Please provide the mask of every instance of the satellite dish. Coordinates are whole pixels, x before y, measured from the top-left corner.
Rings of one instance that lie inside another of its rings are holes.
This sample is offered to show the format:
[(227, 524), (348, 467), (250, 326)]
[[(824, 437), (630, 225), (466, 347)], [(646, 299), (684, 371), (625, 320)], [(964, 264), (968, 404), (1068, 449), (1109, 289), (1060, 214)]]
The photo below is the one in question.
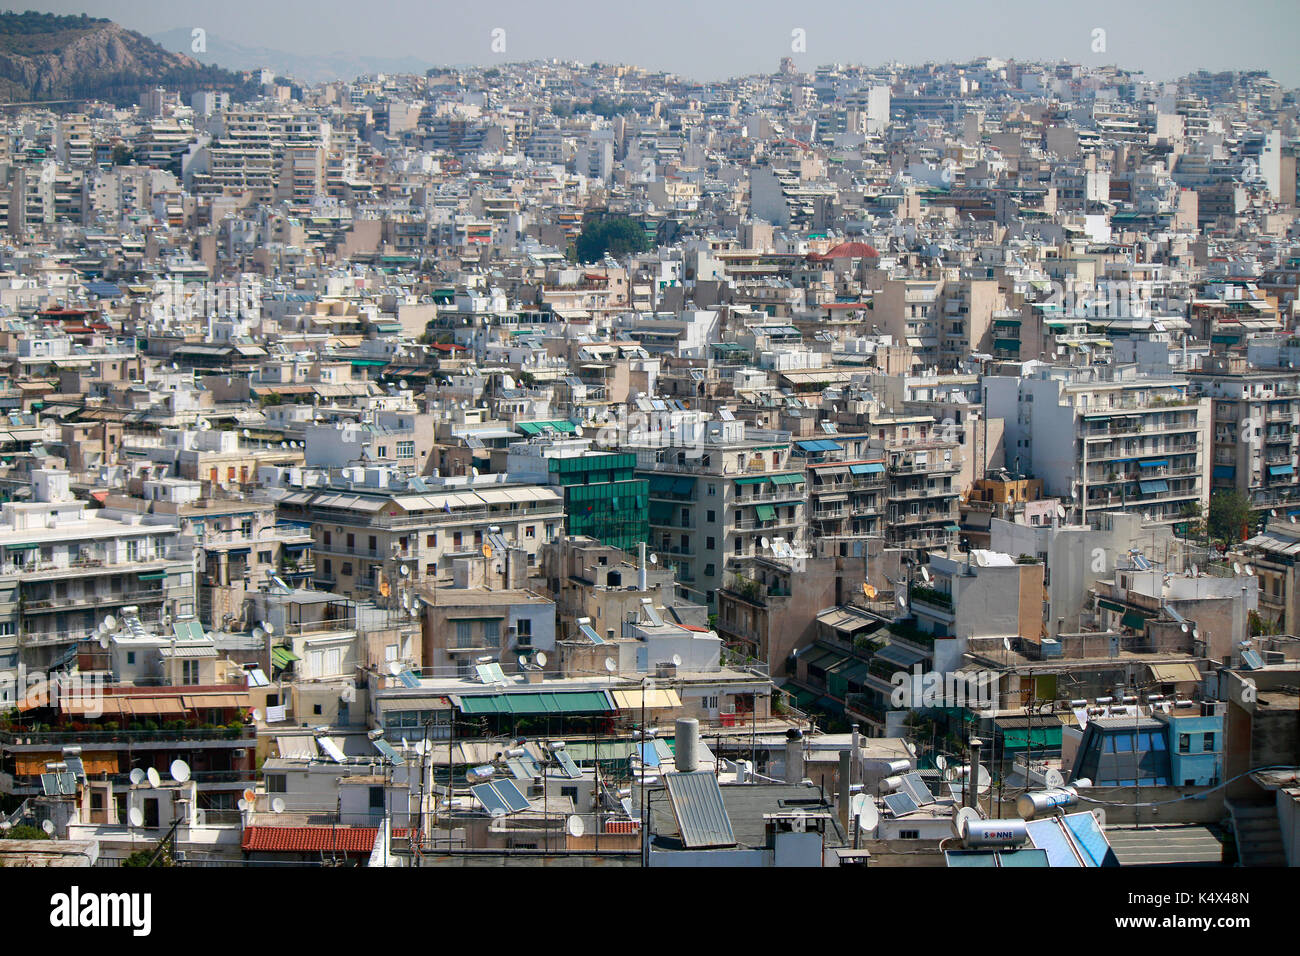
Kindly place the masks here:
[(187, 763), (180, 759), (173, 761), (170, 765), (169, 771), (172, 778), (179, 783), (185, 783), (191, 778), (191, 770)]
[(617, 666), (613, 658), (606, 657), (604, 661), (604, 667), (607, 672), (612, 673), (616, 670)]
[(397, 676), (401, 671), (401, 664), (397, 661), (390, 661), (387, 666), (388, 672), (393, 676)]
[(977, 787), (977, 792), (981, 795), (987, 794), (991, 788), (991, 776), (986, 768), (982, 764), (978, 768), (976, 787)]
[(266, 632), (260, 627), (255, 627), (252, 632), (254, 639), (260, 642), (266, 638), (267, 636)]
[(539, 667), (545, 667), (547, 661), (547, 657), (545, 653), (539, 650), (534, 657)]
[(143, 812), (141, 808), (137, 806), (133, 806), (128, 811), (128, 822), (131, 827), (139, 827), (143, 826), (144, 820)]
[(900, 609), (906, 610), (907, 606), (907, 596), (901, 591), (896, 594), (896, 602)]
[(1058, 788), (1064, 786), (1064, 778), (1060, 771), (1055, 769), (1049, 769), (1045, 775), (1045, 786), (1048, 788)]
[(581, 838), (585, 833), (585, 825), (581, 817), (577, 815), (571, 815), (568, 819), (566, 827), (568, 834), (575, 838)]
[(651, 554), (648, 556), (648, 560), (651, 565), (656, 565), (659, 560), (657, 554)]
[(672, 664), (677, 667), (681, 666), (682, 660), (679, 654), (674, 654), (671, 659)]
[(1200, 637), (1199, 627), (1195, 627), (1197, 628), (1193, 628), (1192, 635), (1194, 639), (1199, 639)]
[(480, 477), (480, 473), (476, 466), (471, 468), (471, 473), (474, 478)]
[(526, 656), (520, 654), (517, 659), (518, 665), (521, 670), (528, 670), (528, 662)]
[(909, 741), (905, 741), (904, 744), (907, 749), (912, 756), (915, 757), (917, 753), (917, 747), (913, 742)]
[(277, 814), (283, 813), (286, 807), (285, 801), (279, 797), (273, 799), (271, 806), (272, 811)]
[(1182, 633), (1188, 633), (1189, 627), (1187, 623), (1183, 622), (1181, 625), (1181, 629)]
[(250, 713), (254, 721), (261, 721), (263, 718), (263, 712), (259, 709), (255, 709)]
[(763, 536), (760, 539), (760, 543), (763, 549), (769, 549), (770, 545), (769, 537)]
[(251, 438), (251, 431), (247, 428), (242, 429), (242, 436), (245, 438)]
[(241, 799), (237, 802), (237, 806), (240, 811), (248, 811), (250, 808), (247, 800)]
[(410, 568), (404, 564), (399, 567), (399, 572), (402, 577), (407, 577), (410, 573)]
[(275, 628), (273, 624), (269, 622), (263, 622), (262, 627), (266, 634), (271, 635), (275, 633)]
[(574, 430), (574, 434), (579, 438), (583, 437), (584, 432), (581, 426), (575, 426)]
[(100, 633), (98, 640), (99, 646), (104, 649), (110, 648), (110, 639), (108, 633)]
[(931, 577), (930, 573), (927, 568), (923, 567), (919, 570), (924, 581), (928, 583), (931, 581)]
[(147, 769), (146, 774), (150, 786), (154, 788), (159, 788), (161, 784), (161, 777), (157, 769), (151, 767)]
[(419, 615), (419, 609), (415, 606), (411, 606), (409, 609), (409, 613), (410, 617), (414, 618)]
[(934, 761), (937, 768), (942, 771), (948, 768), (948, 761), (946, 756), (941, 754), (936, 756)]
[(108, 631), (116, 630), (117, 624), (117, 620), (111, 613), (105, 617), (103, 623)]
[(1002, 641), (1004, 648), (1007, 652), (1011, 650), (1011, 643), (1008, 637), (1003, 637)]
[(954, 815), (952, 819), (952, 828), (955, 836), (960, 839), (965, 839), (968, 827), (972, 823), (979, 821), (979, 813), (972, 807), (961, 807)]
[(401, 379), (398, 384), (400, 389), (404, 390), (407, 389), (408, 385), (407, 381), (405, 379)]
[(1293, 525), (1296, 524), (1297, 520), (1295, 515), (1288, 515), (1288, 522)]
[(247, 788), (242, 792), (243, 799), (247, 802), (250, 807), (252, 807), (254, 803), (256, 795), (254, 790)]
[(864, 798), (857, 813), (858, 827), (860, 831), (874, 831), (879, 821), (879, 813), (875, 803), (869, 796), (864, 794)]
[(1247, 576), (1254, 576), (1255, 573), (1252, 565), (1247, 565), (1244, 569)]
[(1241, 576), (1242, 570), (1240, 563), (1234, 561), (1232, 565), (1234, 573), (1234, 575)]
[(134, 785), (138, 785), (145, 780), (145, 774), (143, 770), (139, 768), (134, 768), (130, 771), (129, 776), (130, 782)]

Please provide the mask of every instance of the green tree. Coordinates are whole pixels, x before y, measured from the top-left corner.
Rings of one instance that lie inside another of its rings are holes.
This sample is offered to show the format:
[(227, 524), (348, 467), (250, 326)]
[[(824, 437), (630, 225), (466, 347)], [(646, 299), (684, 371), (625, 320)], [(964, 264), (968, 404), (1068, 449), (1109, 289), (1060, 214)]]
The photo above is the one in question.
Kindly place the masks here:
[(1210, 506), (1209, 527), (1212, 536), (1229, 544), (1235, 544), (1244, 539), (1251, 517), (1251, 507), (1249, 499), (1238, 490), (1217, 492), (1212, 495)]
[(41, 828), (25, 824), (20, 824), (0, 833), (0, 837), (18, 840), (48, 840), (49, 836)]
[(645, 231), (637, 221), (625, 216), (589, 216), (584, 222), (582, 231), (575, 243), (575, 251), (578, 262), (591, 263), (600, 261), (607, 254), (619, 257), (645, 251), (647, 247)]

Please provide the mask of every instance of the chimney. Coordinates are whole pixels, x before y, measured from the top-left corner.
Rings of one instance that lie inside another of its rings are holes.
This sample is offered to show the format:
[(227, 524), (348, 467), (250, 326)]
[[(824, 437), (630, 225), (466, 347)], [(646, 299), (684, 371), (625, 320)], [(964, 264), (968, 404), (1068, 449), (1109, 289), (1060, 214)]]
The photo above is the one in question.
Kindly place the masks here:
[(861, 749), (859, 725), (856, 723), (851, 724), (851, 736), (852, 746), (851, 755), (852, 759), (850, 769), (850, 783), (858, 783), (860, 756)]
[(675, 721), (675, 764), (678, 772), (691, 772), (698, 769), (698, 753), (699, 723), (697, 719), (691, 718), (682, 718)]
[(785, 779), (788, 784), (797, 785), (801, 783), (804, 777), (803, 750), (803, 739), (802, 732), (796, 728), (792, 728), (787, 733), (785, 765)]
[(850, 785), (849, 779), (851, 764), (851, 755), (847, 749), (839, 752), (838, 793), (838, 809), (840, 822), (845, 834), (849, 831)]

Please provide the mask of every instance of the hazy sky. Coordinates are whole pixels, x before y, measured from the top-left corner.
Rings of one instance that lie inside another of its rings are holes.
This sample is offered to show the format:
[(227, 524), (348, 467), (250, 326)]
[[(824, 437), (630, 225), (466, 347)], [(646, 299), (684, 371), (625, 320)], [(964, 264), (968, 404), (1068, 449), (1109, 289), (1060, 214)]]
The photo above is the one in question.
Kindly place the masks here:
[[(1164, 80), (1195, 70), (1264, 69), (1285, 86), (1300, 86), (1300, 2), (1293, 0), (1095, 0), (1067, 5), (1051, 0), (919, 0), (883, 3), (872, 0), (822, 0), (816, 3), (689, 0), (555, 0), (482, 0), (472, 3), (431, 0), (60, 0), (12, 0), (13, 8), (104, 16), (145, 34), (196, 26), (233, 43), (304, 53), (327, 53), (345, 49), (362, 55), (419, 56), (431, 65), (499, 62), (547, 58), (630, 63), (704, 79), (775, 70), (780, 57), (792, 54), (801, 70), (832, 62), (876, 65), (895, 60), (910, 63), (967, 59), (978, 55), (1067, 60), (1092, 65), (1113, 63)], [(791, 30), (806, 32), (806, 53), (791, 53)], [(505, 53), (491, 50), (493, 28), (505, 30)], [(1106, 52), (1093, 53), (1093, 30), (1105, 29)]]

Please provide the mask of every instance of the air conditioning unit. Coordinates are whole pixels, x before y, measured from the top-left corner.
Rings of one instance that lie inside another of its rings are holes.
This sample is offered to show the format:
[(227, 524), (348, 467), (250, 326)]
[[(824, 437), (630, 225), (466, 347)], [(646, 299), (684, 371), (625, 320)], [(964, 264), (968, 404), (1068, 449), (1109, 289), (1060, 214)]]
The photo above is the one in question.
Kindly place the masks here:
[(247, 754), (247, 750), (243, 748), (239, 748), (232, 751), (232, 755), (234, 759), (244, 759)]

